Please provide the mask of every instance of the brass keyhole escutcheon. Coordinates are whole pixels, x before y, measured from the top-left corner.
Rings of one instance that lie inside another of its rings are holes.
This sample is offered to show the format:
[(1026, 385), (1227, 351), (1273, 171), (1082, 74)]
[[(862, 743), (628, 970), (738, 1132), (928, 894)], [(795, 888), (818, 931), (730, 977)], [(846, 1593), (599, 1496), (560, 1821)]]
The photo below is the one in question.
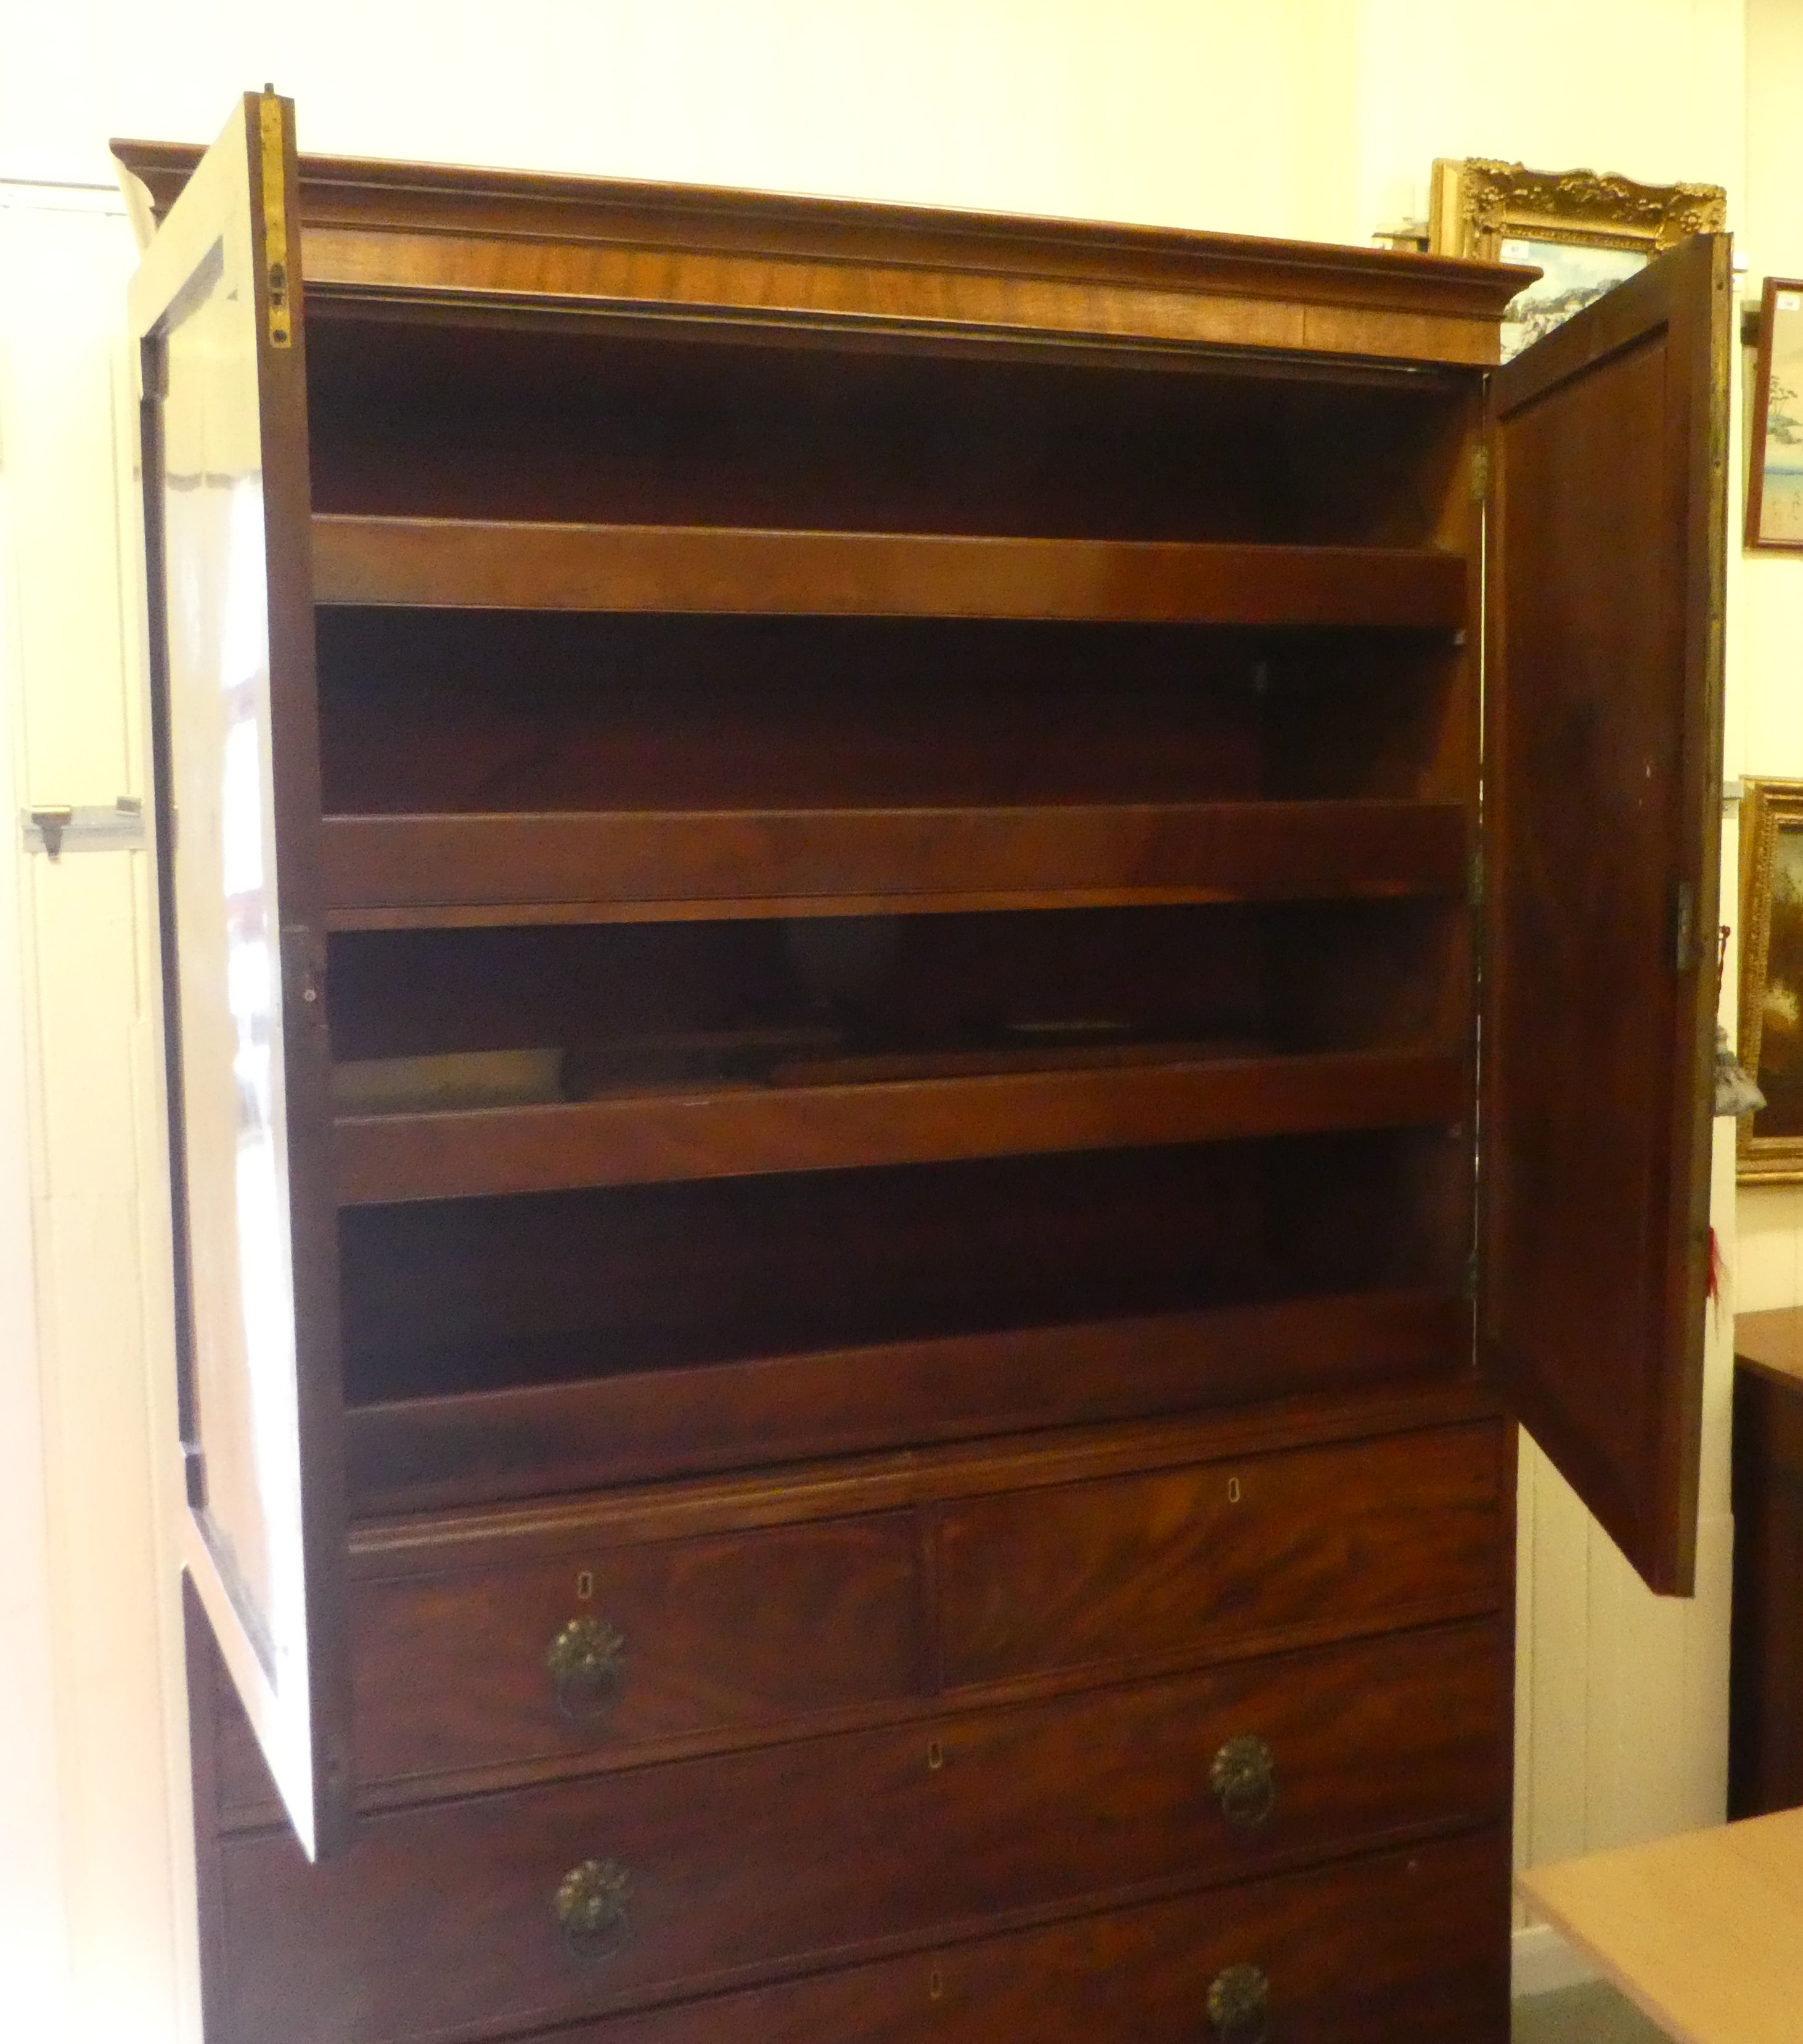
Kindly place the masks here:
[(623, 1635), (606, 1619), (585, 1615), (569, 1621), (555, 1637), (547, 1654), (547, 1665), (559, 1712), (575, 1723), (591, 1723), (608, 1715), (616, 1702), (624, 1684), (626, 1649)]
[(1267, 1741), (1252, 1734), (1228, 1739), (1217, 1752), (1210, 1769), (1210, 1786), (1224, 1818), (1236, 1828), (1248, 1831), (1263, 1825), (1271, 1815), (1275, 1800), (1274, 1757)]
[(944, 1746), (940, 1740), (936, 1739), (929, 1742), (927, 1750), (927, 1765), (929, 1771), (938, 1771), (943, 1768), (944, 1759)]
[(1206, 2004), (1207, 2017), (1214, 2036), (1221, 2044), (1264, 2044), (1268, 2034), (1269, 1981), (1264, 1972), (1255, 1965), (1241, 1963), (1223, 1970), (1209, 1985)]
[(586, 1860), (566, 1873), (559, 1885), (554, 1903), (554, 1912), (571, 1955), (588, 1964), (605, 1961), (618, 1952), (631, 1937), (630, 1881), (625, 1868), (611, 1858)]

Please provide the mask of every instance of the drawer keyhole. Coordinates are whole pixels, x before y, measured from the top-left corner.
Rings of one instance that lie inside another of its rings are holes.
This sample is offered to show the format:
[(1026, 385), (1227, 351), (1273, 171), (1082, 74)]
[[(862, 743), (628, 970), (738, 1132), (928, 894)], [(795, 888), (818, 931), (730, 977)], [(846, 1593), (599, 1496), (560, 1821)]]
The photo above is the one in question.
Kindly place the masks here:
[(927, 1750), (927, 1763), (929, 1771), (939, 1771), (944, 1765), (944, 1756), (942, 1742), (936, 1739), (929, 1742)]

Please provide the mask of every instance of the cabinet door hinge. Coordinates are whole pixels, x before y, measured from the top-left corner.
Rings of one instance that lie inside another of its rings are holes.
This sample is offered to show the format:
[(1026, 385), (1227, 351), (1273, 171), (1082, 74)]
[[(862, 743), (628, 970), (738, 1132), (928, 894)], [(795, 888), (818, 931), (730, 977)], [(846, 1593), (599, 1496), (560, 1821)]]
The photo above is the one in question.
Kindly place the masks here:
[(1697, 962), (1697, 939), (1696, 888), (1690, 882), (1678, 882), (1674, 889), (1672, 908), (1673, 958), (1674, 971), (1682, 977), (1694, 970)]
[(1474, 910), (1481, 909), (1484, 905), (1486, 881), (1483, 843), (1480, 840), (1472, 847), (1468, 863), (1468, 905)]
[(1486, 503), (1490, 493), (1492, 467), (1490, 448), (1487, 441), (1481, 442), (1474, 448), (1469, 477), (1470, 500), (1477, 505)]
[(304, 1039), (314, 1047), (322, 1047), (327, 1040), (326, 983), (326, 948), (323, 934), (306, 924), (284, 924), (280, 933), (286, 1017), (290, 1028), (298, 1022)]

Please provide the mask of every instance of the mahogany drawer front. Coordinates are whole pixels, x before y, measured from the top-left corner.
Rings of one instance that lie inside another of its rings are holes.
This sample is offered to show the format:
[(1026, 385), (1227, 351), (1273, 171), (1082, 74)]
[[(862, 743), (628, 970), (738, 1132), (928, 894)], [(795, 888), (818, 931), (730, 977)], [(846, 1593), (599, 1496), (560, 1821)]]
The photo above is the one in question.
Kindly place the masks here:
[[(625, 1748), (650, 1742), (740, 1730), (908, 1696), (921, 1684), (918, 1539), (913, 1514), (896, 1512), (698, 1538), (352, 1583), (351, 1629), (359, 1778), (368, 1785)], [(268, 1792), (255, 1752), (238, 1751), (225, 1772), (226, 1810), (256, 1809)]]
[[(371, 1817), (344, 1860), (311, 1869), (279, 1832), (226, 1840), (221, 1858), (236, 2030), (260, 2044), (367, 2044), (566, 2021), (686, 1991), (740, 1985), (763, 1970), (980, 1926), (1012, 1913), (1099, 1905), (1372, 1846), (1430, 1827), (1494, 1823), (1508, 1806), (1509, 1635), (1493, 1621), (1227, 1666), (1204, 1674), (652, 1766)], [(574, 1955), (556, 1915), (559, 1882), (582, 1867), (590, 1885), (624, 1904), (630, 1931), (605, 1957)], [(1210, 1778), (1227, 1742), (1256, 1738), (1270, 1748), (1272, 1792), (1228, 1819)]]
[(1506, 1438), (1501, 1424), (1478, 1424), (960, 1501), (944, 1509), (937, 1555), (943, 1676), (947, 1688), (1051, 1670), (1280, 1640), (1286, 1632), (1321, 1637), (1501, 1608), (1508, 1598), (1511, 1558)]
[(921, 1953), (557, 2032), (554, 2044), (1217, 2044), (1232, 2031), (1208, 2015), (1212, 1989), (1220, 2011), (1223, 1977), (1252, 1966), (1265, 1981), (1269, 2044), (1505, 2044), (1509, 2034), (1509, 1838), (1494, 1830), (1338, 1866)]

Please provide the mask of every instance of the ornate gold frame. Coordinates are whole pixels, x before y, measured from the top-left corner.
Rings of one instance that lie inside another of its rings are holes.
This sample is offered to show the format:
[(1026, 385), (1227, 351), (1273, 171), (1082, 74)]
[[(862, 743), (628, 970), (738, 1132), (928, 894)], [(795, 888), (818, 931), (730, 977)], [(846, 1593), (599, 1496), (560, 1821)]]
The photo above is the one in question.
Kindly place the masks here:
[(1655, 253), (1698, 232), (1721, 231), (1726, 225), (1726, 194), (1722, 187), (1703, 184), (1643, 185), (1620, 175), (1583, 170), (1545, 173), (1494, 159), (1440, 159), (1433, 163), (1428, 240), (1431, 252), (1495, 261), (1504, 239), (1518, 238)]
[[(1771, 920), (1772, 882), (1777, 836), (1781, 828), (1803, 829), (1803, 781), (1746, 781), (1740, 809), (1740, 945), (1738, 1056), (1746, 1071), (1757, 1078), (1759, 1070)], [(1762, 1135), (1759, 1132), (1759, 1113), (1743, 1116), (1738, 1124), (1736, 1176), (1742, 1181), (1803, 1180), (1803, 1135)]]

